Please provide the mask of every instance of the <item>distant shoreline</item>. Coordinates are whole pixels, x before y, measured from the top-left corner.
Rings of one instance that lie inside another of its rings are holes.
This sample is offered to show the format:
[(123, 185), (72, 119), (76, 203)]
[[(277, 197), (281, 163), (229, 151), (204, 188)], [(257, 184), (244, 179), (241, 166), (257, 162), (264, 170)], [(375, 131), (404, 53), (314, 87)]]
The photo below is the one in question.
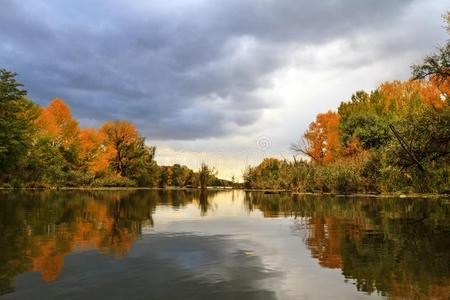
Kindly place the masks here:
[[(298, 192), (287, 190), (265, 189), (254, 189), (236, 188), (228, 187), (224, 188), (218, 187), (212, 187), (207, 189), (207, 191), (231, 191), (238, 190), (248, 192), (254, 192), (276, 195), (278, 194), (283, 195), (300, 195), (323, 196), (350, 197), (362, 197), (385, 198), (450, 198), (450, 194), (426, 193), (422, 194), (418, 193), (402, 193), (398, 192), (390, 193), (381, 193), (377, 194), (373, 193), (354, 193), (348, 194), (313, 192)], [(38, 188), (8, 188), (0, 187), (0, 191), (135, 191), (139, 190), (158, 191), (201, 191), (201, 188), (170, 187), (161, 188), (159, 187), (72, 187)]]

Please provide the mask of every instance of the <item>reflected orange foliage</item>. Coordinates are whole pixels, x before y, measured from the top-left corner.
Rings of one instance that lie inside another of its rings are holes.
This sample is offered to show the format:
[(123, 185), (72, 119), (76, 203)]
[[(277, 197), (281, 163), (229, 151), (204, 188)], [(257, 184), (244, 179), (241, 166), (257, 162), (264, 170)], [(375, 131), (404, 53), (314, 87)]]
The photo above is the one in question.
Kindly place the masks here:
[[(309, 227), (306, 243), (311, 252), (312, 257), (318, 259), (320, 266), (333, 269), (336, 268), (345, 269), (344, 256), (345, 251), (343, 241), (347, 238), (353, 242), (361, 256), (367, 255), (363, 242), (364, 235), (373, 230), (373, 225), (360, 223), (349, 223), (342, 219), (331, 217), (313, 217), (308, 221)], [(389, 288), (388, 299), (447, 299), (450, 294), (450, 282), (448, 278), (442, 278), (442, 284), (433, 284), (425, 288), (411, 274), (399, 269), (389, 274), (385, 274), (386, 278), (385, 286)], [(374, 278), (372, 278), (373, 282), (368, 281), (365, 287), (369, 293), (375, 292), (377, 289)], [(370, 273), (365, 276), (373, 276)], [(358, 269), (354, 274), (358, 274)], [(351, 266), (346, 267), (351, 269)]]
[(32, 263), (32, 270), (36, 272), (40, 272), (44, 281), (49, 282), (56, 280), (63, 267), (63, 257), (58, 251), (55, 244), (55, 240), (50, 240), (39, 245), (39, 254), (33, 258)]
[(450, 280), (444, 278), (442, 285), (433, 284), (429, 286), (425, 292), (420, 284), (410, 279), (411, 275), (404, 272), (400, 274), (389, 276), (392, 284), (392, 289), (389, 294), (389, 299), (401, 300), (402, 299), (428, 299), (443, 300), (447, 300), (450, 293)]
[(339, 231), (340, 225), (338, 220), (331, 218), (313, 218), (310, 222), (310, 232), (306, 242), (311, 251), (313, 257), (318, 259), (321, 266), (329, 268), (342, 268), (343, 264), (341, 253), (341, 232)]
[(139, 232), (125, 228), (117, 228), (114, 219), (104, 202), (89, 201), (83, 209), (83, 214), (77, 217), (73, 223), (65, 224), (43, 236), (34, 236), (33, 249), (29, 256), (32, 258), (32, 270), (36, 272), (40, 272), (44, 281), (51, 282), (57, 279), (63, 267), (63, 257), (77, 249), (98, 249), (99, 251), (121, 257), (127, 254), (130, 250)]

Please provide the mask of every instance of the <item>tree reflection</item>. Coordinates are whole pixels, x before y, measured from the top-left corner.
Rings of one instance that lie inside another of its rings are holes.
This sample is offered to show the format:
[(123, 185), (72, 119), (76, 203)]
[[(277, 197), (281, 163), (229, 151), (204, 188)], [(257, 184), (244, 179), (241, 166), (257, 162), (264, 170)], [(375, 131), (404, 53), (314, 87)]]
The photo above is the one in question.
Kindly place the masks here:
[(207, 213), (209, 209), (208, 195), (206, 191), (205, 190), (201, 190), (199, 194), (199, 198), (198, 203), (200, 211), (202, 216), (205, 216)]
[[(446, 298), (450, 293), (450, 207), (447, 200), (370, 198), (341, 198), (326, 196), (265, 195), (261, 193), (246, 193), (243, 202), (248, 211), (259, 209), (265, 217), (287, 216), (295, 218), (294, 229), (306, 234), (304, 241), (311, 253), (322, 267), (340, 269), (346, 280), (354, 282), (358, 290), (368, 293), (378, 293), (394, 298)], [(173, 191), (156, 191), (52, 192), (11, 192), (0, 194), (0, 294), (14, 291), (13, 280), (19, 274), (32, 271), (39, 272), (45, 281), (50, 282), (57, 279), (63, 268), (64, 256), (75, 251), (93, 249), (119, 258), (128, 254), (136, 240), (140, 239), (144, 228), (154, 225), (153, 215), (158, 205), (168, 205), (177, 210), (190, 205), (197, 206), (201, 216), (205, 216), (221, 200), (228, 200), (234, 193), (209, 193)]]
[(447, 200), (370, 198), (340, 198), (328, 196), (321, 197), (311, 196), (298, 196), (268, 195), (254, 193), (246, 195), (246, 204), (249, 210), (256, 208), (260, 209), (266, 217), (288, 215), (301, 218), (302, 222), (296, 223), (300, 230), (306, 227), (307, 235), (305, 242), (314, 258), (318, 259), (320, 265), (327, 268), (340, 268), (346, 280), (354, 280), (358, 290), (371, 294), (377, 292), (395, 299), (446, 299), (450, 293), (450, 207)]
[[(57, 279), (62, 269), (65, 255), (77, 250), (96, 249), (102, 253), (119, 257), (123, 257), (130, 251), (133, 244), (141, 235), (143, 226), (153, 226), (154, 222), (152, 216), (158, 203), (171, 204), (174, 208), (182, 207), (196, 200), (198, 196), (194, 193), (159, 191), (67, 192), (51, 192), (6, 192), (0, 195), (0, 294), (13, 291), (12, 280), (19, 274), (30, 271), (39, 272), (46, 283)], [(208, 199), (206, 194), (199, 198), (202, 214), (206, 214), (208, 207)]]

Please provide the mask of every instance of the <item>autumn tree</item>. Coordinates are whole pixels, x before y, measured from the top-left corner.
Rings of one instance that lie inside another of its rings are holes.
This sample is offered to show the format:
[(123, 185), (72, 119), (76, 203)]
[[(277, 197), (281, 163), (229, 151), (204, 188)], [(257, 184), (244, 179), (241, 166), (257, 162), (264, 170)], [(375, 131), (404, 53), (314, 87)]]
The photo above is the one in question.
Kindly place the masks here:
[(80, 159), (83, 170), (90, 172), (94, 174), (107, 173), (110, 163), (113, 159), (115, 155), (115, 151), (112, 145), (107, 145), (105, 142), (105, 135), (97, 129), (93, 128), (85, 128), (80, 131)]
[(54, 146), (61, 147), (67, 150), (78, 146), (80, 130), (78, 126), (78, 122), (73, 118), (69, 107), (64, 101), (58, 98), (54, 98), (46, 108), (42, 108), (38, 119), (36, 120), (36, 124), (42, 137), (49, 138)]
[(157, 179), (152, 175), (157, 172), (156, 164), (154, 161), (155, 151), (155, 147), (150, 147), (145, 145), (145, 139), (140, 136), (134, 125), (126, 121), (119, 120), (105, 123), (100, 130), (103, 135), (104, 133), (104, 145), (107, 147), (112, 147), (114, 155), (110, 163), (111, 168), (117, 175), (131, 178), (132, 179), (148, 181), (144, 184), (149, 184), (148, 180), (153, 182)]
[(74, 146), (78, 143), (79, 135), (80, 130), (78, 126), (78, 121), (73, 118), (69, 106), (62, 100), (58, 98), (54, 98), (50, 103), (46, 109), (52, 117), (58, 129), (59, 134), (58, 134), (56, 142), (60, 145), (67, 149)]
[(27, 181), (31, 184), (39, 183), (63, 185), (72, 185), (71, 173), (76, 171), (82, 169), (82, 161), (80, 161), (80, 131), (77, 120), (74, 119), (68, 106), (63, 100), (56, 98), (51, 101), (47, 107), (39, 109), (38, 117), (34, 122), (36, 133), (33, 138), (33, 147), (29, 154), (27, 169)]
[(371, 107), (366, 108), (373, 111), (372, 107), (377, 107), (376, 110), (378, 114), (391, 114), (396, 116), (400, 116), (408, 106), (415, 102), (425, 103), (437, 108), (441, 108), (443, 104), (440, 97), (441, 93), (437, 87), (431, 81), (424, 79), (426, 80), (412, 80), (400, 81), (398, 80), (382, 83), (372, 95), (371, 95), (369, 103)]
[(329, 111), (329, 112), (317, 115), (316, 120), (310, 124), (308, 129), (304, 135), (304, 145), (301, 142), (296, 145), (292, 145), (291, 149), (306, 155), (319, 164), (332, 162), (338, 158), (341, 153), (340, 138), (339, 129), (338, 131), (340, 117), (338, 113)]
[(40, 139), (39, 145), (45, 141), (59, 150), (66, 161), (68, 169), (74, 169), (79, 168), (80, 164), (79, 162), (80, 132), (78, 125), (78, 121), (73, 118), (69, 106), (62, 100), (58, 98), (54, 98), (46, 108), (42, 108), (38, 117), (35, 123), (38, 129), (38, 134), (37, 139)]
[(105, 144), (113, 147), (114, 151), (114, 157), (112, 162), (113, 170), (120, 175), (124, 172), (130, 159), (129, 154), (136, 146), (141, 140), (136, 129), (130, 122), (124, 121), (112, 121), (104, 124), (101, 129), (102, 134), (104, 134), (105, 138)]

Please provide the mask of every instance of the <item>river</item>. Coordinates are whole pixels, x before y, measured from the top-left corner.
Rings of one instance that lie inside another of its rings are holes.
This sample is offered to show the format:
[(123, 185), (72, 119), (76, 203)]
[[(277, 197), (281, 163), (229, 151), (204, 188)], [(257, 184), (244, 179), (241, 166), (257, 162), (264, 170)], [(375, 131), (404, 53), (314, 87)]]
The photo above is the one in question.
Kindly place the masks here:
[(202, 194), (196, 191), (142, 191), (5, 191), (0, 193), (0, 299), (264, 299), (433, 299), (448, 299), (450, 292), (450, 199), (426, 199), (284, 195), (237, 191), (210, 192)]

